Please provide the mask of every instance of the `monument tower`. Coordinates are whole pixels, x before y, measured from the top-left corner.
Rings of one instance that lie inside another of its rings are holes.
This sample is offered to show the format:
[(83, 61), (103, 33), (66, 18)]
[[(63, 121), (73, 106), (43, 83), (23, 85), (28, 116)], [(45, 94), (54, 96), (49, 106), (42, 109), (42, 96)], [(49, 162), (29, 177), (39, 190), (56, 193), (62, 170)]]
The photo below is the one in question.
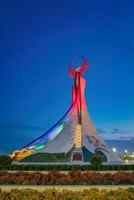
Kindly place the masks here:
[(72, 88), (72, 101), (71, 105), (69, 109), (61, 119), (51, 128), (46, 132), (42, 134), (42, 135), (26, 145), (22, 148), (12, 153), (11, 157), (18, 161), (22, 160), (26, 157), (32, 156), (38, 154), (59, 154), (59, 155), (63, 153), (66, 154), (71, 151), (70, 161), (77, 161), (86, 162), (90, 161), (91, 156), (95, 154), (99, 154), (105, 161), (111, 160), (111, 155), (104, 141), (99, 135), (94, 127), (89, 115), (86, 103), (84, 92), (85, 92), (86, 80), (82, 77), (84, 73), (88, 67), (88, 62), (86, 58), (82, 57), (83, 64), (75, 70), (72, 68), (72, 62), (69, 66), (69, 74), (74, 80), (74, 84)]

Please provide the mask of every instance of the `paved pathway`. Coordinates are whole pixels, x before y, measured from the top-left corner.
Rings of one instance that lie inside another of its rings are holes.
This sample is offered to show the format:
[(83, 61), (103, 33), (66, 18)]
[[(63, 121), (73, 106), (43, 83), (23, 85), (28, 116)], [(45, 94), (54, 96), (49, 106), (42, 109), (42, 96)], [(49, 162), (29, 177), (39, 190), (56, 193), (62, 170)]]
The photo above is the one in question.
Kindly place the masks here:
[(65, 189), (72, 190), (77, 190), (90, 189), (94, 188), (103, 189), (113, 190), (114, 189), (122, 188), (127, 189), (125, 188), (133, 187), (134, 189), (134, 185), (63, 185), (65, 186), (61, 185), (49, 185), (51, 186), (46, 185), (48, 186), (40, 185), (35, 186), (37, 185), (0, 185), (0, 189), (5, 190), (16, 189), (14, 188), (23, 189), (28, 188), (40, 190), (51, 189), (57, 189), (61, 190)]

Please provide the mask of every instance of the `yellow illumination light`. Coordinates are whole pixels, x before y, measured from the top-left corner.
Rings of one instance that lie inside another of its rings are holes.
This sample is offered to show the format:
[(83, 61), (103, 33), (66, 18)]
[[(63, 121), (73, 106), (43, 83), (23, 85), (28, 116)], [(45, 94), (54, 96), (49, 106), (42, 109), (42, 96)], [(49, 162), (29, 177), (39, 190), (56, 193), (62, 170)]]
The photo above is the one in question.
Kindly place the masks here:
[(81, 146), (82, 139), (82, 135), (81, 131), (82, 133), (81, 129), (81, 125), (77, 125), (75, 133), (75, 142), (74, 140), (75, 146), (76, 148), (80, 148)]

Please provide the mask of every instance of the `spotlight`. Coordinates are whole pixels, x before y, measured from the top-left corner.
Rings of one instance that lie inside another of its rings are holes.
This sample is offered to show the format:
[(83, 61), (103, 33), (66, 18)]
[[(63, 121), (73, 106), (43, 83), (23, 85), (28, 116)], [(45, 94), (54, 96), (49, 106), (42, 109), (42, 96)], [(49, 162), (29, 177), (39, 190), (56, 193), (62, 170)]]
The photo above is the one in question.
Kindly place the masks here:
[(112, 150), (114, 152), (116, 152), (116, 148), (113, 147)]
[(128, 153), (127, 149), (125, 149), (125, 153)]

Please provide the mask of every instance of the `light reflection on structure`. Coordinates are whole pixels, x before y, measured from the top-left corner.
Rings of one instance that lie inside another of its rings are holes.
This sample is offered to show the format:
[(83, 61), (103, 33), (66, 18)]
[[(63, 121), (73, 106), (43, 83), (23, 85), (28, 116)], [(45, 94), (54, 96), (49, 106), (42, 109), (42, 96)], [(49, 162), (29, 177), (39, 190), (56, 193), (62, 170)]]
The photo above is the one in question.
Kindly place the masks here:
[(129, 152), (125, 151), (125, 152), (120, 154), (121, 159), (124, 161), (126, 162), (124, 163), (134, 163), (134, 152)]

